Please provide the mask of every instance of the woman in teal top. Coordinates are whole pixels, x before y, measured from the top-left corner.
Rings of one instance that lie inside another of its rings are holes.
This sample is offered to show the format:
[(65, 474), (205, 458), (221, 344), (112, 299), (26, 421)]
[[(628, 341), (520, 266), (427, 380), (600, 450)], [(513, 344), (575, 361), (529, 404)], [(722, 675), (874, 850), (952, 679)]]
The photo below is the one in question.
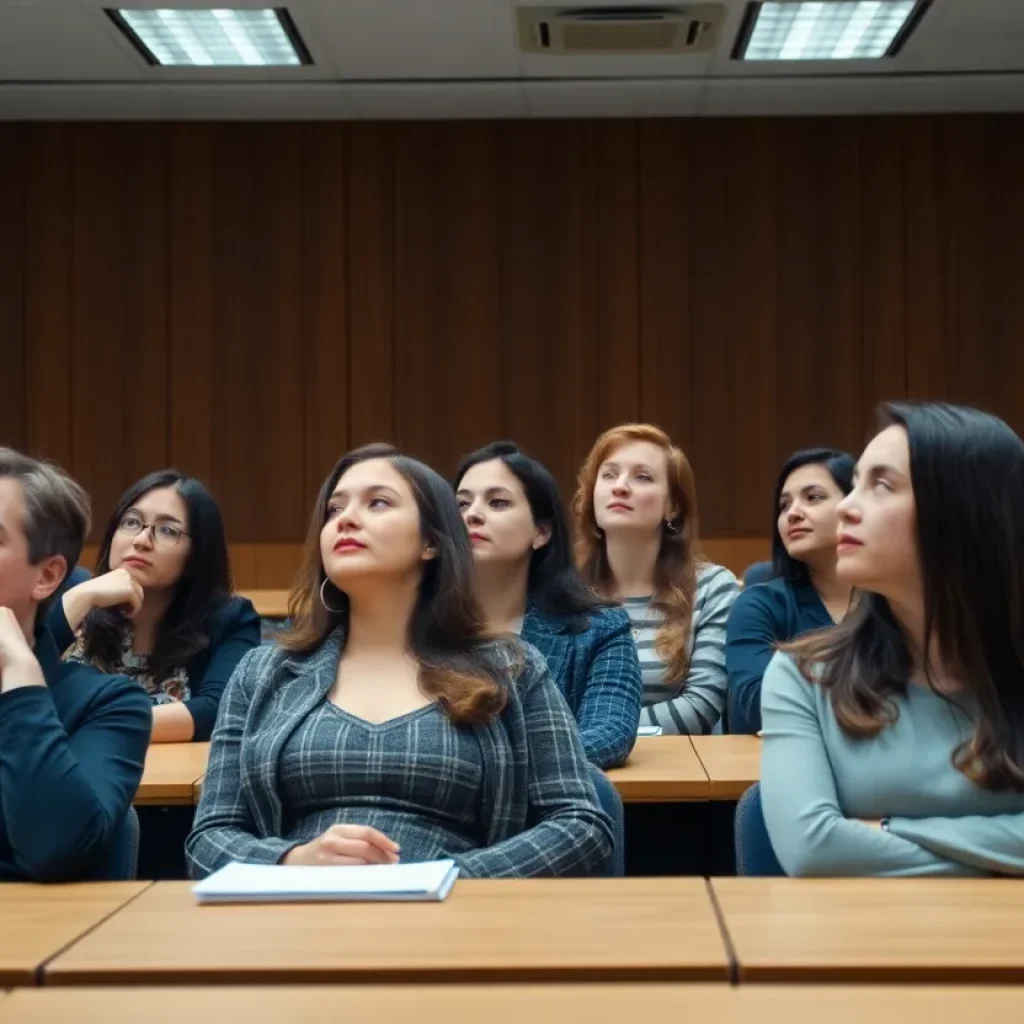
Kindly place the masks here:
[(796, 641), (774, 658), (764, 677), (762, 795), (766, 825), (779, 861), (790, 876), (1024, 875), (1024, 558), (1019, 546), (1024, 523), (1024, 443), (1003, 421), (978, 411), (949, 405), (898, 403), (883, 407), (882, 428), (858, 462), (854, 490), (841, 504), (837, 572), (864, 593), (837, 628)]

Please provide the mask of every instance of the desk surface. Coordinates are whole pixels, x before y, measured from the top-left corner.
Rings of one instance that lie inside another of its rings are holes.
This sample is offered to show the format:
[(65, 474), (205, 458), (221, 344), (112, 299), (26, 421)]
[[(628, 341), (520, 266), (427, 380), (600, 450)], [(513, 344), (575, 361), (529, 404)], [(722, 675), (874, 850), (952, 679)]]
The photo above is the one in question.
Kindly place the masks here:
[(711, 881), (738, 962), (741, 981), (975, 983), (1024, 982), (1024, 885), (1012, 879), (786, 879), (720, 878)]
[(247, 598), (251, 601), (258, 614), (263, 618), (282, 619), (287, 617), (288, 611), (289, 590), (283, 590), (257, 589), (253, 590), (240, 591), (240, 596)]
[(608, 770), (606, 774), (615, 786), (624, 802), (669, 802), (693, 799), (709, 799), (709, 780), (689, 737), (682, 736), (639, 737), (627, 763), (622, 767)]
[(134, 802), (138, 805), (191, 805), (194, 801), (193, 787), (206, 771), (210, 745), (208, 742), (198, 743), (151, 744), (147, 753), (142, 780)]
[(44, 886), (14, 883), (0, 883), (0, 985), (33, 985), (37, 969), (47, 960), (146, 888), (149, 882)]
[(714, 800), (738, 800), (746, 790), (760, 779), (761, 740), (755, 736), (712, 735), (691, 737), (697, 755), (710, 780), (710, 797)]
[(197, 906), (188, 883), (160, 882), (46, 967), (45, 984), (280, 983), (344, 981), (455, 981), (726, 980), (729, 963), (704, 880), (691, 878), (603, 879), (565, 880), (461, 880), (444, 903)]
[(991, 1024), (1019, 1024), (1024, 1018), (1024, 989), (1008, 987), (910, 987), (728, 986), (724, 984), (649, 984), (454, 985), (254, 987), (162, 988), (19, 989), (0, 1004), (0, 1024), (52, 1024), (56, 1021), (73, 1021), (77, 1024), (107, 1024), (111, 1021), (144, 1021), (148, 1024), (176, 1024), (184, 1020), (243, 1020), (251, 1024), (298, 1020), (306, 1024), (336, 1024), (340, 1021), (384, 1021), (402, 1024), (559, 1024), (578, 1019), (593, 1024), (616, 1024), (637, 1019), (649, 1024), (677, 1024), (681, 1020), (705, 1020), (720, 1024), (821, 1024), (823, 1017), (833, 1024), (960, 1024), (969, 1019)]

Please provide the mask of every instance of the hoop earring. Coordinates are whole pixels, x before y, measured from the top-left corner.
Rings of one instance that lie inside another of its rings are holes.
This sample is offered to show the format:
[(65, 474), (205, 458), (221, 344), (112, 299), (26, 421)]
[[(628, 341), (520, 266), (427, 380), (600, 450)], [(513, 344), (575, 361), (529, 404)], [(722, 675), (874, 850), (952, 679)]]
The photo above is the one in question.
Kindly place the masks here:
[(665, 523), (665, 527), (666, 531), (672, 534), (677, 534), (680, 532), (678, 526), (672, 521), (666, 518)]
[(335, 615), (342, 614), (342, 610), (331, 608), (327, 603), (324, 596), (324, 592), (326, 585), (329, 581), (326, 577), (319, 590), (321, 603), (328, 612)]

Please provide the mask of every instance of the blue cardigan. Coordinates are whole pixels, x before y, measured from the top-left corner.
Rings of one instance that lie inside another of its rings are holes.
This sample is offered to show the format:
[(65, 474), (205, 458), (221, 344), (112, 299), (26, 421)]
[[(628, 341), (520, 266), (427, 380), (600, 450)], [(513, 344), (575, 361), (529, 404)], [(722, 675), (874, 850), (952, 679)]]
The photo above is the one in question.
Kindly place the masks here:
[(634, 746), (641, 712), (642, 687), (640, 666), (631, 633), (628, 614), (621, 608), (599, 609), (590, 615), (590, 626), (582, 632), (573, 633), (567, 620), (541, 613), (534, 603), (529, 603), (520, 636), (544, 655), (554, 681), (563, 694), (576, 720), (586, 757), (599, 768), (613, 767), (625, 761)]
[[(210, 740), (222, 695), (235, 668), (247, 652), (260, 644), (260, 619), (250, 601), (237, 596), (231, 598), (205, 625), (210, 643), (184, 665), (189, 677), (191, 697), (183, 703), (195, 720), (193, 741)], [(47, 622), (59, 650), (63, 653), (74, 644), (75, 636), (68, 623), (61, 600), (56, 600)]]
[(47, 686), (28, 686), (0, 694), (0, 880), (47, 882), (83, 880), (104, 875), (141, 778), (152, 725), (152, 712), (148, 697), (135, 682), (123, 677), (104, 674), (84, 665), (62, 663), (50, 632), (42, 625), (36, 630), (34, 650)]
[(810, 582), (793, 583), (780, 577), (744, 590), (734, 603), (727, 623), (726, 660), (728, 679), (728, 732), (736, 734), (754, 734), (761, 730), (761, 679), (779, 644), (789, 641), (804, 633), (834, 625), (833, 620)]

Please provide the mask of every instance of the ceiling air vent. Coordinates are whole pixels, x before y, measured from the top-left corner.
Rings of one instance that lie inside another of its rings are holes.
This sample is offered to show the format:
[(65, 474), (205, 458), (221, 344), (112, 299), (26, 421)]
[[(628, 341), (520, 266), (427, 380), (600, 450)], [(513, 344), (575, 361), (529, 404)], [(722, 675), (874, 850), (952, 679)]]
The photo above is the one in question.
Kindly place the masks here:
[(677, 6), (613, 7), (518, 7), (517, 14), (520, 47), (523, 52), (566, 56), (622, 54), (697, 53), (712, 49), (717, 41), (718, 31), (724, 16), (723, 5), (714, 3)]

